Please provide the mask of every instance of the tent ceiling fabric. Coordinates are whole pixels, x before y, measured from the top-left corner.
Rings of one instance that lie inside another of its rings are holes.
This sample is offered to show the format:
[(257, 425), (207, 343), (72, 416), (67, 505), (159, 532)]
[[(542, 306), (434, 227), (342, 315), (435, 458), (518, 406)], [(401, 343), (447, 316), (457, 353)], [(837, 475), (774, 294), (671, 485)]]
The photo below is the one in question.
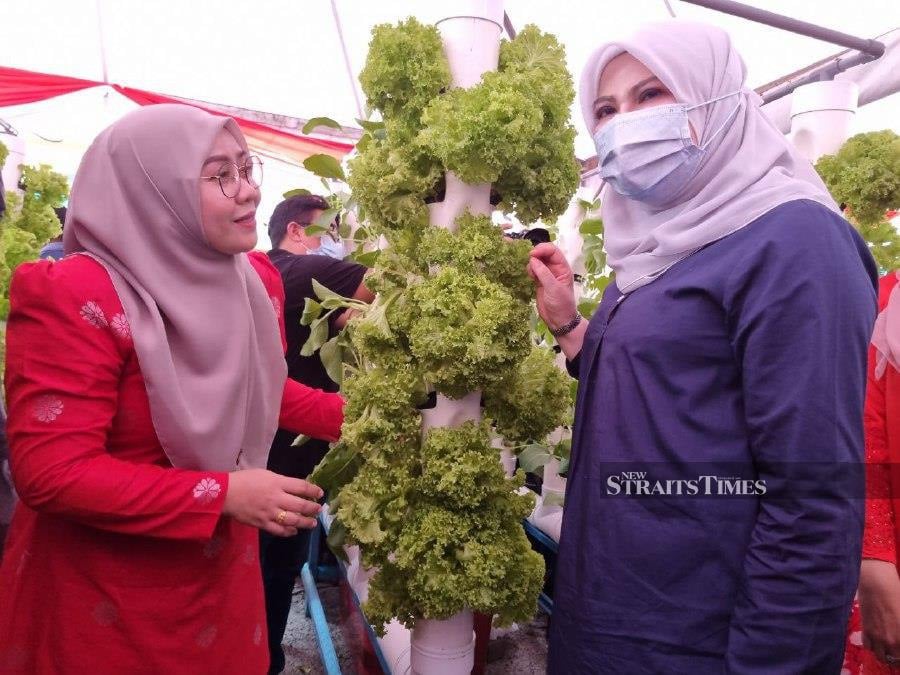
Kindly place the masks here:
[[(56, 75), (51, 75), (0, 66), (0, 106), (16, 106), (41, 101), (96, 86), (107, 86), (102, 83)], [(310, 155), (320, 153), (327, 154), (340, 160), (354, 147), (350, 144), (301, 136), (278, 130), (248, 119), (234, 116), (251, 146), (268, 151), (267, 154), (281, 156), (298, 163)], [(197, 103), (120, 85), (111, 85), (112, 89), (140, 105), (148, 105), (164, 103), (185, 103), (196, 106), (218, 115), (222, 113)]]
[[(357, 115), (354, 95), (343, 59), (330, 0), (268, 0), (264, 3), (247, 3), (234, 0), (157, 0), (151, 4), (137, 0), (31, 0), (4, 4), (0, 21), (0, 65), (93, 80), (104, 80), (101, 53), (105, 51), (109, 81), (154, 92), (306, 118), (327, 115), (349, 125)], [(547, 3), (543, 0), (506, 0), (506, 11), (517, 30), (529, 22), (556, 34), (566, 46), (570, 69), (576, 76), (590, 51), (600, 42), (622, 35), (640, 22), (669, 18), (664, 0)], [(669, 2), (679, 18), (708, 21), (728, 30), (748, 63), (750, 86), (759, 86), (838, 51), (835, 46), (673, 0)], [(863, 37), (874, 37), (900, 25), (900, 3), (895, 0), (858, 0), (850, 5), (812, 0), (744, 0), (750, 4)], [(357, 74), (363, 65), (372, 26), (414, 14), (427, 21), (436, 20), (449, 3), (435, 2), (336, 0), (352, 70)], [(572, 119), (579, 132), (577, 154), (592, 154), (592, 144), (578, 117)]]

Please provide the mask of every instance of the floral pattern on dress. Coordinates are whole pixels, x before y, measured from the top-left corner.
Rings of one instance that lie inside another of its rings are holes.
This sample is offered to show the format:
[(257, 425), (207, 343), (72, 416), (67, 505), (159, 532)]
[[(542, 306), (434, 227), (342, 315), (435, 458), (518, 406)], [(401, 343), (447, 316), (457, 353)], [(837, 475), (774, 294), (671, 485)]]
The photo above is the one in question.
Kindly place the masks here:
[(193, 488), (193, 495), (195, 499), (202, 503), (208, 503), (214, 501), (219, 495), (221, 491), (221, 486), (214, 478), (208, 477), (199, 481)]
[(26, 549), (23, 553), (16, 568), (15, 575), (17, 577), (21, 576), (25, 570), (29, 563), (32, 553)]
[(80, 313), (83, 319), (92, 325), (97, 328), (103, 328), (109, 325), (104, 313), (102, 309), (98, 303), (94, 301), (87, 301), (81, 308)]
[(111, 320), (111, 326), (114, 333), (123, 339), (131, 339), (131, 332), (130, 325), (124, 313), (116, 313)]
[(218, 630), (215, 625), (208, 625), (199, 633), (196, 639), (197, 645), (203, 648), (207, 648), (211, 646), (215, 640)]
[(207, 559), (212, 559), (219, 555), (225, 549), (225, 541), (221, 536), (216, 534), (204, 545), (203, 554)]
[(261, 645), (263, 634), (263, 629), (261, 624), (257, 624), (255, 628), (253, 639), (253, 644), (257, 646)]
[(107, 600), (103, 600), (97, 604), (92, 612), (93, 619), (101, 626), (106, 627), (115, 623), (118, 618), (118, 611), (115, 605), (111, 602)]
[(62, 414), (64, 407), (63, 402), (57, 397), (50, 395), (45, 395), (38, 398), (33, 407), (33, 417), (38, 421), (44, 423), (49, 423), (54, 421)]
[(269, 296), (272, 303), (274, 311), (275, 311), (276, 317), (281, 317), (282, 312), (282, 308), (280, 300), (275, 296)]

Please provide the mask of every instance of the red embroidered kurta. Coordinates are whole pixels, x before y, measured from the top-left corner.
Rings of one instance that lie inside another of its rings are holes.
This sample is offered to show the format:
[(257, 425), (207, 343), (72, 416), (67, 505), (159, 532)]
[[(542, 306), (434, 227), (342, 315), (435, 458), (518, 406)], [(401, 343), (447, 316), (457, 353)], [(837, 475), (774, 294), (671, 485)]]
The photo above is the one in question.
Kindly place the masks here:
[[(55, 263), (44, 261), (22, 265), (16, 272), (11, 291), (6, 380), (9, 409), (8, 431), (14, 480), (21, 500), (14, 516), (0, 574), (0, 673), (177, 674), (181, 673), (260, 674), (267, 671), (268, 653), (256, 530), (221, 515), (229, 474), (172, 468), (152, 427), (149, 403), (126, 317), (106, 270), (88, 256), (75, 255)], [(342, 420), (342, 399), (288, 381), (279, 425), (313, 436), (335, 440)], [(263, 253), (250, 255), (273, 300), (273, 316), (281, 317), (283, 291), (279, 275)]]
[[(865, 407), (866, 477), (866, 518), (863, 545), (863, 558), (883, 560), (897, 565), (897, 550), (900, 539), (900, 372), (889, 365), (882, 378), (875, 379), (876, 351), (870, 347), (869, 368)], [(862, 625), (858, 606), (855, 602), (851, 619), (844, 668), (849, 675), (886, 675), (890, 673), (900, 673), (900, 669), (889, 667), (875, 658), (874, 654), (862, 647)], [(881, 279), (879, 287), (879, 311), (883, 310), (899, 278), (892, 272)]]

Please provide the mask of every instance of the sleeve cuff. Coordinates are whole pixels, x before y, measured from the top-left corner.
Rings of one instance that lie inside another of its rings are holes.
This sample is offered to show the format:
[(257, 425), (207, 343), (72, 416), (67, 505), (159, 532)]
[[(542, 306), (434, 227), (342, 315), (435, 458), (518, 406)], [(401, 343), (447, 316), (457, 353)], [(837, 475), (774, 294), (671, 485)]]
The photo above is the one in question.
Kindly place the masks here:
[(581, 354), (580, 352), (571, 360), (566, 359), (566, 366), (567, 370), (571, 377), (578, 379), (580, 366), (580, 360)]

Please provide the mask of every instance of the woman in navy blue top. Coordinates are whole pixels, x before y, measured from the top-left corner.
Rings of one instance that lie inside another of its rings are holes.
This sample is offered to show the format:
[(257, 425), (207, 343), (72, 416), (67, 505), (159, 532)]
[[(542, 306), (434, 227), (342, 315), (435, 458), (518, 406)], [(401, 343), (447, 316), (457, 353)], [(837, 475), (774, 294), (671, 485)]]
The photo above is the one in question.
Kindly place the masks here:
[(745, 67), (723, 31), (687, 21), (644, 26), (632, 39), (603, 46), (588, 60), (580, 90), (583, 111), (596, 144), (605, 187), (602, 197), (607, 253), (616, 277), (589, 323), (577, 315), (570, 268), (551, 243), (535, 247), (529, 268), (537, 286), (539, 312), (558, 338), (579, 383), (573, 444), (556, 579), (548, 671), (555, 674), (840, 673), (846, 624), (859, 572), (864, 490), (862, 413), (868, 345), (876, 308), (876, 267), (861, 238), (843, 218), (814, 171), (759, 110), (759, 98), (744, 85)]

